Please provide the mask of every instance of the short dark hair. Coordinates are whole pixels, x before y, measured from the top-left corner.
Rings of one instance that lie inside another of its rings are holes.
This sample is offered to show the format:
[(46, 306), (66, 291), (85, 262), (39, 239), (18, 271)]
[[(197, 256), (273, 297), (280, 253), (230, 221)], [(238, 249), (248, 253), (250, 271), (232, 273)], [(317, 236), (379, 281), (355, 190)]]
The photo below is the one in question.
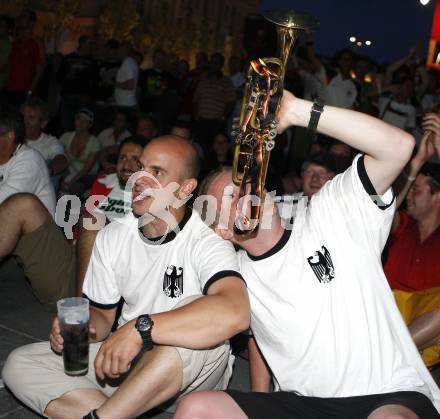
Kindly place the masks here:
[(50, 117), (50, 111), (48, 106), (46, 102), (45, 102), (41, 99), (34, 96), (29, 96), (23, 104), (22, 107), (28, 107), (35, 110), (39, 110), (41, 119), (45, 121), (49, 121)]
[(333, 155), (327, 152), (321, 152), (313, 154), (308, 158), (304, 162), (302, 168), (302, 173), (306, 169), (309, 164), (313, 164), (318, 165), (324, 168), (328, 171), (337, 174), (342, 171)]
[(118, 154), (118, 156), (122, 148), (125, 144), (134, 144), (138, 145), (143, 148), (145, 147), (148, 142), (148, 141), (145, 137), (139, 136), (132, 136), (128, 137), (122, 141), (121, 142), (119, 146)]
[(420, 173), (428, 177), (429, 177), (428, 183), (430, 187), (431, 193), (435, 193), (440, 192), (440, 164), (432, 163), (428, 162), (423, 165), (420, 171)]
[(14, 143), (18, 144), (23, 144), (25, 141), (25, 127), (23, 117), (19, 110), (7, 104), (0, 104), (0, 135), (3, 135), (9, 132), (13, 132), (15, 137)]
[(211, 185), (217, 177), (221, 174), (225, 172), (232, 171), (232, 167), (230, 166), (221, 166), (221, 165), (207, 174), (200, 184), (198, 188), (198, 192), (197, 194), (198, 196), (207, 195), (209, 189)]

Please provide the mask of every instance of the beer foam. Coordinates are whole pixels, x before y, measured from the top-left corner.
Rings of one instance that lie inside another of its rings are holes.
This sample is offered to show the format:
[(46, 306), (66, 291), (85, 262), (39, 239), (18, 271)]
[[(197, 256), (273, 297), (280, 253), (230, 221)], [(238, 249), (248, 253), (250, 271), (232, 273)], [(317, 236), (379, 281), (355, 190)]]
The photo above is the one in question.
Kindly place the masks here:
[(62, 320), (64, 323), (73, 325), (82, 324), (86, 323), (88, 319), (87, 320), (87, 316), (85, 316), (80, 313), (68, 313)]

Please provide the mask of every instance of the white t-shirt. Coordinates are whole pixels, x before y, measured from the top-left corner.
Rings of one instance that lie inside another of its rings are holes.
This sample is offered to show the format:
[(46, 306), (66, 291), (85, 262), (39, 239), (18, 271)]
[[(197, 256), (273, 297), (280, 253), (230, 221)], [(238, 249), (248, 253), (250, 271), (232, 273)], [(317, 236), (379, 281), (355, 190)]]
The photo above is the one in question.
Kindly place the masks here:
[(325, 90), (325, 101), (327, 105), (335, 106), (345, 108), (351, 108), (356, 100), (357, 95), (357, 91), (356, 87), (354, 83), (351, 79), (343, 79), (341, 75), (337, 74), (330, 82), (327, 86)]
[(142, 239), (138, 227), (138, 220), (132, 213), (107, 225), (97, 236), (83, 286), (83, 292), (94, 305), (111, 308), (117, 305), (121, 297), (125, 300), (118, 326), (120, 326), (144, 313), (156, 313), (171, 310), (180, 300), (189, 296), (206, 294), (207, 290), (212, 283), (227, 276), (240, 276), (238, 269), (237, 256), (232, 245), (220, 238), (202, 222), (197, 212), (188, 210), (180, 225), (180, 231), (176, 234), (170, 233), (162, 244), (153, 244)]
[(55, 192), (51, 182), (47, 166), (41, 154), (25, 145), (21, 145), (8, 162), (0, 166), (0, 204), (10, 196), (19, 193), (31, 193), (38, 197), (48, 210), (53, 217), (55, 213), (56, 201)]
[(408, 103), (400, 103), (395, 101), (392, 97), (382, 96), (378, 100), (379, 114), (381, 119), (390, 124), (398, 127), (402, 129), (410, 129), (415, 128), (416, 124), (416, 111), (415, 107)]
[(56, 138), (52, 136), (45, 133), (41, 133), (40, 137), (36, 140), (32, 140), (26, 139), (26, 144), (30, 147), (40, 152), (48, 165), (57, 155), (65, 155), (64, 147), (60, 141)]
[(391, 188), (381, 199), (394, 204), (381, 209), (372, 200), (366, 190), (374, 189), (366, 173), (362, 158), (358, 156), (348, 170), (325, 184), (312, 198), (308, 207), (300, 204), (291, 231), (286, 229), (283, 237), (275, 247), (261, 257), (252, 257), (243, 251), (239, 251), (241, 272), (247, 283), (252, 310), (251, 327), (258, 344), (273, 374), (277, 387), (284, 391), (293, 391), (303, 395), (321, 397), (346, 397), (409, 390), (425, 393), (440, 410), (440, 392), (423, 362), (396, 305), (382, 268), (381, 253), (389, 233), (395, 209)]
[(235, 89), (239, 89), (240, 88), (245, 84), (246, 80), (246, 78), (243, 72), (238, 72), (233, 75), (229, 76), (230, 79)]
[(105, 195), (105, 198), (100, 202), (95, 211), (106, 215), (107, 219), (111, 222), (117, 218), (121, 218), (132, 211), (131, 203), (132, 205), (131, 194), (124, 193), (124, 191), (120, 185), (118, 177), (116, 173), (112, 173), (98, 178), (92, 187), (91, 195)]
[(127, 57), (122, 63), (116, 75), (116, 82), (119, 83), (124, 82), (131, 79), (135, 79), (135, 84), (133, 90), (122, 89), (115, 86), (115, 104), (119, 106), (134, 106), (137, 104), (136, 91), (138, 79), (139, 68), (135, 60), (131, 57)]

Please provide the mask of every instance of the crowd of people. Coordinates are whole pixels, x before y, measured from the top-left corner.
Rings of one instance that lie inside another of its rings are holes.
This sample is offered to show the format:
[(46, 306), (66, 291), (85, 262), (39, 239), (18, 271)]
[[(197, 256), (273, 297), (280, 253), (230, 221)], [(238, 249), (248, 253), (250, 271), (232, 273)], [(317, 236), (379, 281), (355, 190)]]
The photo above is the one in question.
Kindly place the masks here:
[[(74, 53), (48, 56), (34, 32), (36, 13), (25, 9), (16, 20), (13, 32), (8, 17), (0, 18), (0, 260), (11, 255), (19, 259), (37, 298), (51, 311), (58, 299), (81, 294), (90, 301), (90, 365), (87, 375), (73, 380), (64, 374), (62, 364), (63, 339), (55, 317), (48, 341), (19, 348), (10, 354), (2, 372), (4, 383), (27, 406), (48, 417), (130, 418), (158, 406), (175, 410), (175, 418), (380, 418), (425, 419), (440, 417), (440, 392), (427, 369), (440, 361), (440, 118), (438, 71), (427, 69), (415, 49), (400, 60), (383, 68), (348, 49), (331, 58), (317, 55), (310, 32), (288, 63), (277, 125), (278, 133), (266, 180), (266, 199), (260, 229), (249, 235), (240, 236), (235, 228), (240, 192), (232, 180), (233, 141), (229, 132), (241, 112), (247, 64), (259, 51), (225, 59), (223, 54), (198, 52), (194, 69), (188, 62), (159, 49), (153, 51), (150, 68), (144, 68), (145, 58), (126, 41), (107, 40), (102, 55), (93, 54), (95, 38), (83, 34)], [(248, 341), (251, 394), (226, 389), (234, 364), (228, 339), (242, 332)], [(313, 104), (324, 102), (314, 135), (307, 129)], [(210, 222), (194, 201), (196, 195), (217, 207)], [(59, 226), (77, 210), (78, 221), (71, 236)], [(58, 199), (81, 203), (66, 212), (57, 205)], [(139, 318), (150, 326), (147, 333), (139, 328)]]

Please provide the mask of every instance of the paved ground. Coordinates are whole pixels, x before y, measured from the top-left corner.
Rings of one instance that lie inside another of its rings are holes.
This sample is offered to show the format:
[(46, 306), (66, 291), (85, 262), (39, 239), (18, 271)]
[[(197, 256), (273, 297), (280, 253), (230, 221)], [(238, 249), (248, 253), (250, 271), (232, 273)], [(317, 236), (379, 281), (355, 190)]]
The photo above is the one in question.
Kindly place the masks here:
[[(30, 286), (26, 282), (24, 275), (13, 259), (7, 259), (0, 267), (0, 370), (10, 351), (19, 346), (38, 341), (47, 340), (48, 333), (50, 326), (52, 315), (41, 306), (32, 294)], [(28, 419), (41, 417), (25, 407), (13, 397), (0, 380), (0, 419)], [(230, 386), (233, 388), (246, 390), (248, 386), (248, 362), (238, 358), (235, 367), (233, 379)], [(172, 415), (165, 413), (158, 412), (142, 416), (142, 418), (169, 419)]]

